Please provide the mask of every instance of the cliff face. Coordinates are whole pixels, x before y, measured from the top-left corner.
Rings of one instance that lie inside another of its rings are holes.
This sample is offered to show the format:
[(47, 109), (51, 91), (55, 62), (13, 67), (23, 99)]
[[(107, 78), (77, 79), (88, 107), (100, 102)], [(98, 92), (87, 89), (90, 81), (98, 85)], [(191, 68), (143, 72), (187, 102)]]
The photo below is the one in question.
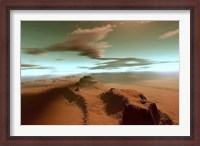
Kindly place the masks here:
[(150, 104), (148, 109), (140, 108), (136, 106), (130, 104), (126, 105), (125, 104), (124, 111), (122, 113), (122, 119), (121, 124), (124, 125), (158, 125), (160, 121), (160, 115), (155, 103), (151, 103), (153, 104)]
[(150, 125), (169, 124), (173, 124), (173, 122), (168, 115), (165, 114), (158, 110), (158, 109), (155, 103), (148, 101), (146, 97), (142, 94), (140, 92), (133, 90), (124, 90), (111, 88), (111, 89), (101, 95), (101, 98), (105, 104), (105, 110), (106, 110), (108, 114), (121, 114), (121, 117), (120, 124), (125, 125)]

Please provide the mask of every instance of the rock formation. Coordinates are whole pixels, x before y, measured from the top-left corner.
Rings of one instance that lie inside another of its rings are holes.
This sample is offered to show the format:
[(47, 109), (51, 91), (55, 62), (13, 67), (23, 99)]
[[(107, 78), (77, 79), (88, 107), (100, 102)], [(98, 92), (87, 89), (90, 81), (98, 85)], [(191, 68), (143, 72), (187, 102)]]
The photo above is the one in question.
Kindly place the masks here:
[(159, 111), (155, 103), (148, 101), (146, 97), (144, 95), (137, 91), (133, 90), (127, 90), (117, 89), (111, 88), (111, 89), (101, 95), (101, 98), (105, 104), (105, 111), (109, 114), (121, 114), (121, 117), (120, 124), (125, 125), (150, 125), (169, 124), (167, 125), (173, 124), (173, 122), (168, 115)]

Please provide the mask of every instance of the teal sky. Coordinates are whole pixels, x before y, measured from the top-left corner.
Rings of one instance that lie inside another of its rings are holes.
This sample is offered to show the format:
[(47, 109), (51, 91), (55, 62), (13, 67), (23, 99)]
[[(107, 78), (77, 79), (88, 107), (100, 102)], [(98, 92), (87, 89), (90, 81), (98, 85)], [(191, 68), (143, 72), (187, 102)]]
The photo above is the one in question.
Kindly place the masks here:
[(51, 75), (66, 75), (86, 73), (107, 72), (119, 72), (140, 71), (179, 72), (179, 21), (21, 21), (21, 76), (28, 76)]

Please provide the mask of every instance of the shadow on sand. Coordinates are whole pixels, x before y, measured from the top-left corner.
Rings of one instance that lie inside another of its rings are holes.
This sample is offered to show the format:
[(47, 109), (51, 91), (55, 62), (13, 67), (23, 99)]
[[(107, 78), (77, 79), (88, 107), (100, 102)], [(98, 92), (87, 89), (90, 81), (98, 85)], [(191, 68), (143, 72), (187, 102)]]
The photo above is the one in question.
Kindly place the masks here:
[(87, 120), (87, 106), (85, 101), (83, 97), (79, 95), (76, 94), (66, 87), (58, 88), (50, 89), (47, 91), (41, 93), (33, 94), (22, 94), (21, 103), (21, 124), (24, 125), (31, 125), (35, 123), (35, 121), (40, 113), (41, 112), (42, 112), (48, 104), (55, 101), (60, 96), (58, 95), (62, 95), (70, 102), (74, 102), (81, 110), (83, 114), (83, 124), (86, 124)]

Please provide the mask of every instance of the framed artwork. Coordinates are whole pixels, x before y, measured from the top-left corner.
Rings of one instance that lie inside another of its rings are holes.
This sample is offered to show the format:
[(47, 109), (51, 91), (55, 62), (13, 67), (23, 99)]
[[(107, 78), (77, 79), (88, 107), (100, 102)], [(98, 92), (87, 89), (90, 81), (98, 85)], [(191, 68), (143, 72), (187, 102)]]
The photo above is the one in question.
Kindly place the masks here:
[(1, 2), (1, 113), (1, 145), (102, 145), (139, 145), (165, 146), (173, 145), (196, 146), (200, 145), (199, 136), (199, 29), (199, 0), (168, 1), (164, 0), (160, 1), (132, 0), (121, 1), (117, 0), (104, 1), (80, 0), (73, 1), (69, 0), (43, 1), (6, 0)]

